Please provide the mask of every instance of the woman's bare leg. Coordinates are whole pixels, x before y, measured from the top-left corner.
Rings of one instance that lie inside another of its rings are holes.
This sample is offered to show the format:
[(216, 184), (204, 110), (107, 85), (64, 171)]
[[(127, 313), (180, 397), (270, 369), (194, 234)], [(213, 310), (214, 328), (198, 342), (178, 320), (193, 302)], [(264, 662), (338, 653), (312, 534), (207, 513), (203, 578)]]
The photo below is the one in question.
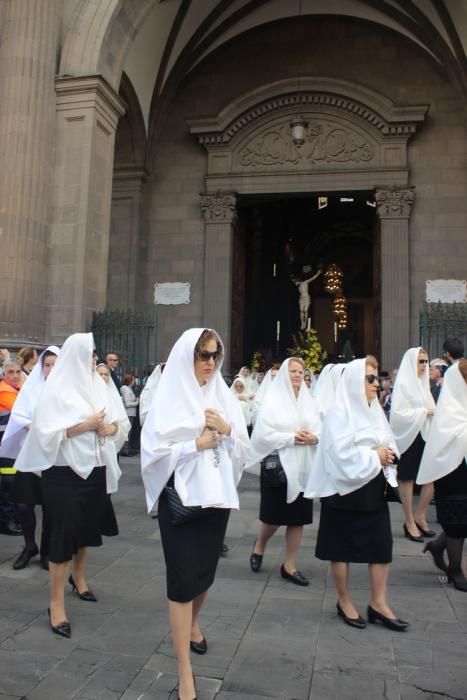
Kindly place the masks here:
[(413, 504), (413, 493), (414, 481), (398, 481), (404, 516), (404, 522), (409, 532), (412, 536), (419, 537), (421, 534), (416, 526), (412, 510)]
[(203, 640), (204, 636), (200, 629), (198, 620), (200, 611), (203, 604), (207, 596), (207, 590), (197, 596), (193, 601), (192, 616), (191, 634), (190, 641), (199, 642)]
[(284, 562), (284, 568), (289, 574), (293, 574), (296, 570), (296, 559), (301, 542), (303, 533), (303, 526), (287, 526), (286, 531), (286, 556)]
[(414, 521), (420, 524), (423, 529), (428, 530), (430, 529), (427, 522), (427, 514), (428, 508), (432, 499), (434, 495), (434, 484), (432, 483), (423, 485), (421, 490), (417, 507), (414, 514)]
[(348, 589), (349, 573), (349, 563), (345, 562), (331, 562), (331, 569), (335, 584), (337, 593), (338, 603), (347, 617), (352, 618), (356, 618), (359, 614), (354, 605), (350, 597)]
[(191, 700), (196, 696), (190, 656), (190, 642), (193, 614), (193, 601), (184, 603), (169, 601), (169, 615), (172, 639), (174, 646), (177, 658), (179, 682), (179, 696), (181, 700)]
[(385, 616), (394, 619), (396, 616), (388, 605), (386, 596), (387, 592), (387, 583), (389, 572), (389, 564), (369, 564), (369, 569), (371, 589), (371, 607)]
[(51, 596), (50, 605), (51, 625), (56, 626), (61, 623), (67, 621), (64, 602), (64, 592), (67, 578), (69, 574), (70, 562), (57, 563), (49, 562), (49, 575)]
[(260, 532), (255, 544), (253, 551), (254, 553), (259, 555), (263, 555), (268, 541), (275, 533), (279, 526), (277, 525), (272, 525), (265, 523), (261, 523), (261, 527)]
[(72, 572), (75, 583), (79, 592), (83, 593), (83, 592), (88, 590), (88, 587), (85, 576), (85, 564), (88, 552), (88, 547), (83, 547), (78, 550), (76, 554), (73, 555), (72, 566)]

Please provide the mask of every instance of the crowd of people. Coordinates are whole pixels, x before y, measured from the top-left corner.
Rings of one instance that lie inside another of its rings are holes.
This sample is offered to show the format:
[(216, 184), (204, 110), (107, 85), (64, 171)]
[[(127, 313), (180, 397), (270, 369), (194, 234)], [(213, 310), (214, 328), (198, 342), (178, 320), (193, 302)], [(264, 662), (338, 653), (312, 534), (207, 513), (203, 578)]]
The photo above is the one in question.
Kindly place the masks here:
[[(120, 477), (119, 454), (133, 454), (141, 423), (141, 468), (148, 512), (158, 518), (165, 561), (171, 632), (177, 658), (180, 700), (191, 700), (197, 696), (189, 653), (206, 654), (209, 646), (200, 626), (200, 613), (221, 557), (230, 510), (239, 508), (238, 485), (245, 469), (259, 475), (259, 530), (248, 561), (253, 573), (260, 572), (270, 538), (285, 525), (285, 548), (279, 575), (289, 583), (308, 587), (309, 581), (298, 567), (303, 526), (313, 522), (313, 501), (321, 500), (315, 557), (330, 562), (336, 590), (336, 613), (346, 625), (363, 630), (369, 621), (402, 633), (410, 623), (397, 617), (386, 595), (393, 545), (389, 501), (399, 502), (404, 516), (403, 535), (414, 543), (425, 543), (424, 549), (457, 590), (467, 592), (467, 582), (462, 569), (462, 551), (467, 528), (467, 366), (462, 342), (455, 338), (445, 340), (443, 357), (430, 361), (424, 347), (408, 348), (398, 368), (390, 373), (379, 371), (377, 359), (371, 355), (343, 364), (327, 364), (316, 377), (300, 357), (291, 357), (263, 373), (243, 366), (228, 387), (221, 373), (224, 354), (222, 340), (213, 329), (194, 328), (185, 332), (174, 345), (166, 363), (156, 366), (139, 397), (134, 393), (134, 375), (122, 374), (117, 353), (108, 352), (105, 362), (98, 363), (92, 333), (72, 334), (61, 348), (49, 346), (39, 356), (35, 348), (24, 348), (14, 356), (0, 350), (0, 533), (24, 536), (24, 546), (12, 566), (21, 570), (38, 554), (50, 577), (49, 623), (54, 634), (69, 638), (72, 630), (65, 608), (65, 587), (68, 581), (74, 593), (86, 602), (98, 602), (87, 584), (85, 566), (88, 547), (102, 545), (102, 536), (117, 536), (118, 525), (111, 498)], [(368, 564), (370, 595), (365, 619), (352, 600), (349, 584), (350, 563)], [(434, 501), (441, 531), (438, 535), (427, 523), (428, 506)], [(35, 506), (42, 506), (42, 535), (37, 546)], [(414, 511), (414, 490), (421, 489)]]

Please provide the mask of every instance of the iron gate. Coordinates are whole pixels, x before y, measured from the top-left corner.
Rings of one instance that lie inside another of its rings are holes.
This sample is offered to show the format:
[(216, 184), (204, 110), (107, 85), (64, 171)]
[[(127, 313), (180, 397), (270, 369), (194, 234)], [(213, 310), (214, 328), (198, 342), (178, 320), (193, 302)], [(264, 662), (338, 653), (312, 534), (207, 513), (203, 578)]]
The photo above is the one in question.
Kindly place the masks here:
[(442, 346), (447, 337), (458, 337), (464, 344), (465, 349), (467, 346), (467, 304), (455, 303), (451, 304), (433, 303), (426, 303), (423, 310), (420, 313), (420, 345), (425, 348), (430, 358), (435, 358), (442, 357)]
[(134, 374), (136, 378), (136, 385), (140, 384), (144, 378), (154, 367), (156, 363), (156, 312), (110, 311), (94, 312), (91, 327), (98, 355), (101, 361), (105, 361), (105, 355), (110, 352), (116, 352), (119, 356), (122, 370)]

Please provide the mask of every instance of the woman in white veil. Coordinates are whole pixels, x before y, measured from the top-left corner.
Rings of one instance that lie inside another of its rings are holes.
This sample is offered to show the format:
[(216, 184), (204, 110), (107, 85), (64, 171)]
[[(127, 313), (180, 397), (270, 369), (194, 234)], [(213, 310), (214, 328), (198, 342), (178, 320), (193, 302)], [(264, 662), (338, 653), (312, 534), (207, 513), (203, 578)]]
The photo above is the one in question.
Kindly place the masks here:
[(350, 562), (368, 563), (371, 586), (371, 600), (367, 610), (368, 620), (373, 623), (378, 622), (395, 631), (404, 631), (409, 625), (395, 616), (387, 602), (387, 582), (392, 554), (392, 539), (389, 509), (386, 501), (388, 490), (397, 485), (393, 463), (398, 454), (394, 439), (377, 397), (378, 379), (376, 358), (370, 356), (349, 362), (338, 386), (336, 401), (325, 418), (315, 466), (311, 473), (304, 495), (308, 498), (321, 497), (321, 514), (316, 549), (316, 557), (330, 562), (337, 592), (337, 613), (347, 625), (361, 629), (367, 625), (353, 604), (348, 588)]
[[(436, 411), (426, 444), (416, 483), (424, 484), (434, 482), (437, 519), (443, 529), (443, 533), (435, 540), (426, 544), (424, 551), (430, 552), (439, 568), (447, 571), (448, 582), (453, 583), (456, 589), (467, 592), (467, 582), (462, 569), (462, 553), (467, 531), (467, 360), (461, 360), (446, 371)], [(446, 548), (449, 564), (447, 569), (443, 562), (443, 549)]]
[(103, 534), (111, 536), (119, 533), (112, 505), (106, 494), (116, 492), (121, 471), (118, 466), (114, 439), (118, 439), (119, 424), (106, 385), (95, 370), (97, 357), (91, 333), (77, 333), (67, 339), (41, 394), (41, 411), (34, 412), (29, 432), (15, 463), (15, 467), (20, 471), (40, 474), (45, 508), (45, 528), (47, 532), (51, 594), (49, 613), (51, 627), (54, 633), (67, 638), (71, 637), (71, 627), (66, 615), (64, 600), (64, 587), (72, 564), (73, 573), (68, 580), (81, 600), (95, 602), (96, 598), (88, 588), (85, 575), (85, 564), (88, 546), (101, 546)]
[(398, 478), (404, 517), (404, 536), (414, 542), (423, 542), (425, 537), (433, 537), (437, 534), (427, 526), (427, 511), (434, 492), (433, 484), (425, 484), (422, 488), (416, 510), (413, 513), (413, 490), (427, 437), (435, 410), (435, 403), (430, 390), (428, 355), (421, 346), (408, 349), (402, 359), (395, 382), (391, 400), (390, 423), (401, 455), (398, 466)]
[[(180, 700), (191, 700), (196, 694), (189, 652), (205, 654), (209, 648), (199, 626), (199, 614), (209, 588), (213, 583), (231, 508), (239, 508), (239, 502), (236, 488), (242, 473), (249, 443), (246, 427), (239, 403), (229, 390), (220, 372), (224, 353), (222, 344), (216, 332), (210, 329), (195, 328), (186, 331), (175, 344), (169, 356), (143, 427), (141, 445), (142, 473), (149, 513), (158, 504), (158, 519), (167, 571), (167, 593), (172, 637), (178, 661), (179, 693)], [(180, 515), (190, 519), (180, 524)]]
[[(310, 472), (313, 468), (313, 461), (321, 429), (321, 421), (318, 407), (304, 382), (304, 362), (299, 358), (288, 358), (282, 365), (264, 397), (254, 427), (251, 440), (251, 448), (246, 467), (257, 471), (257, 465), (261, 463), (260, 486), (261, 490), (260, 513), (261, 528), (250, 558), (250, 568), (256, 573), (260, 571), (267, 542), (281, 525), (286, 525), (286, 555), (280, 571), (283, 578), (303, 587), (309, 584), (308, 579), (296, 568), (296, 560), (301, 542), (304, 525), (313, 522), (313, 503), (303, 499), (303, 492)], [(282, 485), (270, 485), (267, 472), (273, 457), (277, 457), (284, 476)]]

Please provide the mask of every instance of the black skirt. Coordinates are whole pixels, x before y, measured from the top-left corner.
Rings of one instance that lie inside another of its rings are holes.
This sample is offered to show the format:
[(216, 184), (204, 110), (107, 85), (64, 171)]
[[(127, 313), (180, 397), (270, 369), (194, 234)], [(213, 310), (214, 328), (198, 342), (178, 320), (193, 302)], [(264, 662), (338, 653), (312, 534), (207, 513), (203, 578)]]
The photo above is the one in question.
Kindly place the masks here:
[(39, 505), (43, 503), (42, 487), (41, 482), (41, 478), (35, 474), (26, 472), (17, 471), (14, 477), (11, 493), (11, 500), (16, 503), (20, 504)]
[(455, 538), (463, 538), (467, 537), (467, 466), (465, 460), (453, 472), (434, 482), (437, 519), (447, 536)]
[(166, 567), (167, 596), (170, 601), (183, 603), (191, 601), (210, 587), (213, 583), (231, 510), (222, 508), (210, 509), (206, 516), (182, 525), (173, 526), (165, 491), (162, 491), (159, 501), (158, 512), (158, 519)]
[(420, 464), (423, 454), (425, 443), (419, 432), (418, 434), (413, 442), (401, 456), (397, 468), (397, 478), (401, 481), (415, 481), (417, 477)]
[(392, 559), (392, 546), (393, 542), (388, 504), (385, 502), (375, 510), (351, 510), (332, 507), (324, 497), (321, 503), (321, 513), (317, 539), (316, 552), (317, 558), (328, 561), (341, 562), (368, 563), (390, 563)]
[(287, 485), (276, 487), (264, 487), (262, 478), (260, 476), (260, 509), (259, 518), (261, 522), (272, 525), (299, 526), (313, 523), (313, 501), (310, 499), (305, 499), (301, 493), (293, 503), (287, 503)]
[(47, 540), (44, 544), (52, 563), (62, 563), (71, 560), (78, 550), (84, 547), (102, 545), (102, 535), (113, 536), (118, 535), (118, 528), (112, 503), (110, 497), (106, 492), (106, 467), (95, 467), (87, 479), (83, 479), (67, 466), (54, 466), (41, 473), (45, 523), (43, 527)]

